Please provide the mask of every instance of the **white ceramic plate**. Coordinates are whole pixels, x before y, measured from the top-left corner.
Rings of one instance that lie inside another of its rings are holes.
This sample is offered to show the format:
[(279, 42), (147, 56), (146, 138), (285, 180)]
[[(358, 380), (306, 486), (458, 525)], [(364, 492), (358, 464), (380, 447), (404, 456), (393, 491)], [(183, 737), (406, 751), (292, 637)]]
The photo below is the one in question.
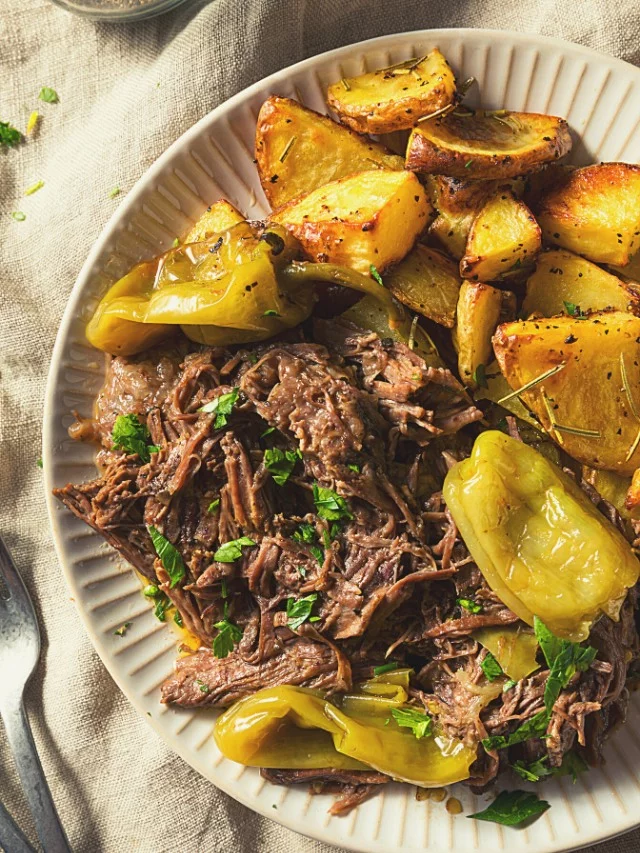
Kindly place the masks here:
[[(206, 205), (224, 195), (249, 217), (260, 217), (268, 210), (252, 160), (255, 121), (263, 100), (272, 93), (294, 97), (317, 110), (325, 111), (323, 92), (329, 82), (418, 56), (437, 46), (446, 54), (459, 79), (477, 78), (483, 107), (544, 112), (566, 117), (577, 137), (571, 160), (580, 163), (617, 159), (636, 162), (640, 159), (640, 71), (628, 64), (558, 40), (508, 32), (462, 29), (424, 31), (389, 36), (342, 48), (302, 62), (257, 83), (219, 106), (175, 142), (136, 184), (103, 231), (75, 284), (57, 339), (49, 375), (44, 418), (44, 464), (46, 489), (95, 476), (92, 448), (69, 440), (67, 430), (73, 408), (88, 415), (102, 379), (102, 356), (90, 348), (83, 337), (86, 322), (104, 288), (137, 261), (168, 249), (176, 235), (185, 233)], [(606, 767), (583, 775), (575, 785), (563, 778), (536, 787), (553, 807), (528, 829), (517, 831), (448, 814), (442, 803), (416, 802), (412, 787), (393, 785), (344, 818), (328, 817), (329, 797), (308, 795), (306, 790), (270, 786), (257, 773), (223, 758), (212, 741), (213, 713), (169, 709), (159, 704), (159, 685), (171, 670), (176, 654), (176, 637), (170, 627), (158, 622), (140, 592), (138, 581), (92, 531), (49, 496), (49, 513), (57, 551), (68, 583), (95, 648), (120, 688), (173, 750), (217, 786), (256, 811), (306, 835), (358, 851), (409, 851), (429, 849), (433, 853), (466, 853), (473, 850), (512, 850), (550, 853), (589, 844), (636, 826), (640, 812), (640, 693), (634, 696), (628, 722), (608, 743)], [(491, 798), (473, 796), (463, 785), (456, 788), (466, 814), (480, 810)], [(113, 631), (127, 620), (133, 623), (125, 638), (114, 637)]]

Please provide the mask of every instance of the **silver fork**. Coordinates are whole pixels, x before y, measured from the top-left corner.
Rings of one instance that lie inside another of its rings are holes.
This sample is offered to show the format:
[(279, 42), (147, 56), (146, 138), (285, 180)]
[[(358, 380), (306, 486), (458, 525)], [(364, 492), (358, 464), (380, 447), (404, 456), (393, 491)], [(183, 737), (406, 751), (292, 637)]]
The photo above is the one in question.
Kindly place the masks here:
[(38, 836), (45, 853), (72, 853), (57, 813), (41, 765), (23, 704), (24, 689), (38, 662), (40, 651), (40, 633), (34, 608), (28, 592), (4, 543), (0, 537), (0, 712), (24, 792), (32, 814)]

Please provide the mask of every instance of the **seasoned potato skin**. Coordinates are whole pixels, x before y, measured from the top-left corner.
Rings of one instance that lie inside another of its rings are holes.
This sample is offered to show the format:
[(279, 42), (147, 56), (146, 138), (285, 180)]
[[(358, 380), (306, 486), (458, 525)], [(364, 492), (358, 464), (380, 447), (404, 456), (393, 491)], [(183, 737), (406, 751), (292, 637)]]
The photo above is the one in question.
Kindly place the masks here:
[(441, 52), (436, 48), (419, 61), (382, 69), (332, 84), (327, 90), (327, 102), (344, 124), (361, 133), (381, 134), (411, 128), (420, 117), (430, 114), (452, 103), (455, 97), (456, 90), (454, 74)]
[(486, 180), (510, 178), (526, 174), (567, 154), (571, 148), (571, 138), (566, 120), (560, 118), (530, 113), (509, 113), (498, 118), (481, 110), (471, 115), (453, 113), (421, 123), (413, 129), (407, 146), (406, 169), (461, 178)]
[(523, 313), (549, 317), (565, 312), (565, 303), (576, 305), (582, 312), (597, 311), (611, 308), (636, 314), (640, 314), (640, 289), (628, 284), (584, 258), (566, 250), (553, 249), (542, 252), (538, 257), (535, 272), (527, 279)]
[(426, 175), (424, 180), (431, 200), (438, 214), (429, 229), (429, 239), (442, 247), (454, 258), (459, 261), (465, 252), (468, 235), (474, 218), (483, 205), (495, 190), (497, 185), (497, 181), (471, 181), (439, 175)]
[(535, 211), (546, 241), (582, 255), (594, 262), (622, 266), (628, 265), (633, 255), (640, 250), (640, 166), (623, 163), (603, 163), (574, 170), (557, 185), (543, 195)]
[(406, 305), (414, 312), (422, 315), (447, 328), (453, 328), (461, 281), (456, 264), (443, 253), (418, 243), (411, 252), (397, 265), (385, 275), (385, 285), (399, 301)]
[(227, 230), (245, 219), (239, 211), (227, 200), (221, 199), (210, 206), (199, 218), (184, 239), (184, 243), (202, 242), (214, 234)]
[(404, 258), (428, 223), (431, 207), (424, 189), (415, 175), (409, 172), (368, 171), (340, 179), (290, 202), (273, 215), (272, 220), (281, 224), (297, 238), (309, 258), (317, 262), (328, 262), (350, 267), (369, 275), (371, 263), (380, 272)]
[(460, 273), (463, 278), (486, 281), (494, 281), (500, 278), (503, 274), (515, 271), (532, 263), (541, 247), (541, 231), (532, 213), (522, 201), (516, 198), (506, 186), (489, 198), (473, 220), (468, 237), (464, 255), (460, 262)]
[(351, 130), (289, 98), (272, 96), (263, 103), (258, 118), (256, 130), (255, 153), (260, 180), (266, 197), (274, 210), (293, 199), (341, 177), (373, 168), (403, 170), (404, 159), (386, 149), (383, 145), (362, 137)]
[(487, 284), (465, 281), (461, 285), (456, 314), (456, 325), (453, 336), (454, 344), (458, 354), (458, 368), (460, 376), (466, 386), (475, 386), (474, 373), (480, 364), (488, 364), (491, 359), (491, 340), (500, 320), (503, 302), (503, 292)]
[[(502, 324), (493, 337), (493, 346), (499, 365), (511, 388), (515, 390), (564, 362), (564, 368), (520, 396), (523, 401), (538, 418), (554, 440), (575, 459), (590, 467), (612, 470), (623, 475), (631, 475), (640, 465), (640, 444), (630, 456), (640, 427), (624, 389), (620, 354), (624, 357), (627, 377), (637, 410), (640, 405), (640, 318), (620, 312), (597, 312), (582, 321), (566, 315), (544, 320), (532, 320)], [(577, 435), (551, 427), (550, 411), (556, 424), (596, 432), (598, 437)]]

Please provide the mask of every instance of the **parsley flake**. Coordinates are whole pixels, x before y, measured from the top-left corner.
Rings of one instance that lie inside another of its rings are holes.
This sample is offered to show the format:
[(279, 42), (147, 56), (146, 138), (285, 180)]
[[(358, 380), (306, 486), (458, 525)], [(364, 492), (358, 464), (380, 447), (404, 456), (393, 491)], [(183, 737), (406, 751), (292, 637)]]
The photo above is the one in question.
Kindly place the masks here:
[(499, 794), (492, 804), (482, 811), (468, 816), (475, 819), (493, 822), (506, 826), (517, 826), (532, 817), (541, 815), (550, 807), (549, 803), (539, 799), (537, 795), (531, 792), (515, 790), (517, 791), (505, 791)]
[(20, 211), (15, 211), (11, 213), (12, 218), (17, 221), (22, 222), (26, 220), (26, 215), (24, 212)]
[(131, 627), (132, 623), (133, 622), (126, 622), (119, 628), (114, 631), (114, 635), (119, 636), (121, 637), (125, 635), (129, 627)]
[(310, 615), (314, 604), (317, 599), (317, 593), (312, 593), (300, 599), (288, 598), (286, 606), (287, 625), (292, 631), (297, 631), (306, 620), (311, 622), (319, 621), (319, 617)]
[(142, 463), (148, 463), (150, 459), (150, 453), (159, 451), (158, 447), (150, 443), (151, 437), (147, 426), (141, 422), (135, 414), (119, 415), (114, 422), (112, 434), (113, 449), (118, 449), (130, 454), (137, 454)]
[(483, 608), (481, 604), (471, 599), (465, 598), (456, 598), (456, 604), (473, 614), (477, 614), (482, 612)]
[(313, 497), (318, 516), (330, 521), (339, 521), (345, 519), (353, 519), (346, 500), (330, 489), (321, 487), (314, 483), (313, 488)]
[(242, 556), (242, 548), (252, 546), (256, 544), (254, 540), (244, 535), (238, 539), (227, 542), (220, 546), (214, 554), (213, 559), (218, 562), (222, 562), (227, 563), (234, 562)]
[(206, 694), (210, 693), (210, 688), (206, 683), (199, 679), (195, 679), (195, 683), (199, 688), (199, 689), (202, 693)]
[(486, 376), (486, 372), (485, 365), (481, 363), (475, 369), (472, 376), (474, 382), (478, 388), (487, 388), (488, 386)]
[(152, 525), (147, 528), (156, 552), (169, 576), (170, 580), (170, 588), (174, 588), (186, 576), (186, 568), (181, 555), (171, 542), (167, 539)]
[(228, 619), (227, 610), (227, 604), (225, 600), (224, 607), (224, 614), (223, 619), (213, 625), (218, 629), (218, 633), (213, 641), (213, 652), (217, 658), (226, 658), (233, 650), (236, 644), (242, 639), (243, 631), (234, 623)]
[(539, 738), (546, 737), (546, 732), (549, 722), (550, 717), (547, 711), (544, 710), (537, 713), (512, 733), (506, 736), (498, 735), (491, 736), (481, 740), (485, 750), (503, 749), (523, 742), (533, 738)]
[(0, 121), (0, 146), (7, 148), (12, 148), (19, 144), (22, 139), (22, 135), (19, 130), (7, 122)]
[(370, 264), (370, 275), (381, 287), (385, 286), (382, 278), (375, 265)]
[(284, 486), (291, 475), (298, 461), (303, 457), (298, 449), (294, 451), (289, 450), (283, 451), (278, 448), (267, 448), (264, 454), (264, 462), (265, 466), (270, 473), (274, 481), (280, 486)]
[(214, 428), (219, 429), (227, 425), (228, 421), (228, 417), (231, 413), (237, 401), (239, 393), (239, 388), (235, 387), (229, 392), (221, 395), (212, 400), (198, 410), (203, 413), (216, 413), (216, 417), (214, 423)]
[(542, 621), (534, 616), (534, 631), (539, 644), (550, 670), (545, 686), (544, 699), (546, 711), (550, 714), (561, 692), (567, 685), (576, 672), (583, 672), (587, 670), (595, 658), (597, 651), (594, 647), (585, 647), (567, 640), (561, 639), (552, 634)]
[(207, 513), (211, 514), (215, 512), (218, 508), (220, 505), (220, 498), (217, 498), (212, 501), (209, 504), (207, 509)]
[(417, 709), (409, 708), (391, 708), (391, 714), (398, 726), (409, 728), (417, 739), (420, 739), (431, 734), (432, 720), (426, 713)]
[(491, 652), (487, 652), (480, 664), (482, 670), (486, 677), (490, 681), (494, 681), (504, 674), (502, 668), (496, 658)]
[(512, 765), (512, 769), (522, 778), (527, 781), (536, 782), (546, 776), (554, 775), (556, 768), (551, 768), (547, 765), (548, 755), (543, 755), (541, 758), (527, 765), (523, 760), (516, 760)]
[(353, 472), (356, 473), (361, 473), (361, 467), (356, 464), (347, 464), (347, 468)]
[(36, 461), (36, 464), (38, 468), (43, 469), (43, 461), (42, 457), (38, 457)]
[(278, 312), (273, 309), (270, 309), (263, 312), (263, 316), (267, 317), (271, 317), (271, 316), (275, 317), (279, 317), (281, 316)]
[(59, 103), (59, 97), (57, 93), (53, 88), (49, 87), (42, 87), (39, 93), (38, 98), (44, 102), (49, 103)]
[(121, 192), (121, 188), (116, 186), (111, 189), (108, 194), (109, 198), (113, 199), (117, 197)]

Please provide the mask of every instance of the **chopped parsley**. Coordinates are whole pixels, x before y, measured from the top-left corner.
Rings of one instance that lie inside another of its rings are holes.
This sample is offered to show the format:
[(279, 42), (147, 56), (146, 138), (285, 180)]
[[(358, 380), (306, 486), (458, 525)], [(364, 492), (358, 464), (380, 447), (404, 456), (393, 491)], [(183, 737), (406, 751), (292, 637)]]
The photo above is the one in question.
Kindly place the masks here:
[(276, 431), (276, 427), (270, 426), (261, 433), (260, 438), (264, 438)]
[(195, 679), (195, 682), (199, 689), (202, 693), (206, 694), (210, 693), (210, 688), (206, 683), (199, 679)]
[(346, 500), (330, 489), (321, 487), (314, 483), (313, 488), (313, 496), (318, 516), (329, 521), (340, 521), (344, 519), (350, 519), (353, 517), (350, 511)]
[(220, 498), (217, 498), (210, 502), (208, 506), (207, 511), (209, 514), (213, 513), (217, 510), (220, 505)]
[(514, 687), (518, 682), (514, 680), (510, 679), (508, 680), (507, 680), (503, 686), (503, 693), (506, 692)]
[(512, 769), (522, 778), (527, 781), (536, 782), (541, 778), (552, 775), (556, 772), (555, 768), (550, 768), (547, 763), (548, 761), (548, 755), (543, 755), (541, 758), (527, 765), (524, 761), (520, 760), (515, 761), (512, 765)]
[(470, 160), (465, 163), (465, 167), (466, 169), (470, 168), (474, 161), (472, 160)]
[[(296, 531), (292, 535), (292, 539), (297, 542), (307, 544), (310, 551), (320, 565), (324, 562), (324, 550), (317, 542), (317, 537), (315, 528), (312, 524), (306, 523), (301, 523)], [(298, 571), (302, 577), (306, 577), (306, 569), (302, 566), (298, 566)]]
[(147, 597), (154, 598), (160, 593), (158, 586), (154, 584), (147, 584), (143, 589), (143, 594)]
[(585, 647), (573, 642), (555, 637), (538, 617), (534, 617), (534, 631), (539, 644), (550, 670), (545, 687), (544, 696), (545, 708), (550, 715), (561, 691), (566, 687), (573, 676), (578, 672), (583, 672), (587, 670), (595, 658), (597, 651), (594, 647)]
[(488, 388), (487, 382), (485, 365), (481, 363), (475, 369), (472, 377), (474, 382), (478, 388)]
[(493, 822), (506, 826), (517, 826), (530, 818), (541, 815), (550, 807), (549, 803), (541, 799), (535, 794), (531, 792), (515, 790), (517, 791), (505, 791), (499, 794), (494, 801), (485, 810), (468, 816), (475, 819)]
[(264, 462), (265, 466), (270, 473), (275, 483), (281, 486), (285, 485), (292, 473), (298, 461), (302, 460), (302, 455), (299, 449), (282, 451), (280, 448), (267, 448), (264, 454)]
[(36, 464), (38, 468), (42, 469), (43, 467), (43, 461), (42, 457), (38, 457), (36, 461)]
[(481, 604), (471, 599), (465, 598), (456, 598), (456, 604), (473, 614), (477, 614), (482, 612), (483, 608)]
[(234, 562), (242, 556), (242, 548), (252, 546), (256, 544), (254, 540), (244, 535), (238, 539), (230, 541), (220, 546), (214, 554), (214, 561), (227, 563)]
[(549, 721), (549, 715), (546, 710), (539, 712), (529, 719), (514, 732), (506, 736), (496, 735), (488, 737), (482, 740), (482, 744), (486, 750), (503, 749), (528, 740), (532, 738), (538, 738), (545, 737)]
[(219, 631), (213, 641), (213, 652), (217, 658), (226, 658), (243, 636), (243, 631), (234, 623), (228, 619), (228, 610), (227, 603), (225, 600), (224, 605), (223, 618), (213, 626)]
[(287, 626), (294, 631), (298, 630), (305, 621), (314, 622), (319, 621), (319, 617), (311, 615), (314, 604), (317, 599), (317, 593), (312, 593), (300, 599), (288, 598), (286, 604)]
[(147, 528), (151, 537), (155, 550), (170, 578), (170, 588), (174, 588), (186, 576), (186, 568), (181, 555), (171, 542), (167, 539), (152, 525)]
[(279, 317), (281, 316), (278, 312), (273, 309), (269, 309), (263, 312), (263, 316), (268, 317), (272, 316), (275, 317)]
[(134, 413), (129, 415), (119, 415), (115, 420), (112, 431), (112, 441), (114, 449), (122, 450), (129, 454), (137, 454), (143, 463), (149, 463), (151, 452), (158, 452), (159, 448), (151, 443), (151, 437), (148, 429)]
[(174, 622), (178, 627), (182, 628), (184, 627), (183, 622), (182, 616), (178, 610), (174, 613)]
[(382, 287), (384, 287), (384, 283), (381, 276), (374, 264), (370, 264), (370, 274), (373, 279)]
[(564, 301), (563, 303), (567, 314), (577, 319), (586, 319), (586, 315), (582, 311), (579, 305), (571, 302)]
[(200, 408), (199, 411), (205, 413), (216, 413), (216, 417), (214, 423), (214, 428), (218, 429), (227, 425), (228, 421), (228, 417), (231, 413), (237, 401), (239, 393), (239, 388), (235, 387), (230, 392), (220, 395)]
[(171, 606), (171, 601), (165, 593), (159, 592), (156, 596), (153, 596), (155, 603), (154, 614), (159, 621), (164, 622), (166, 618), (166, 612)]
[(398, 668), (398, 662), (394, 661), (373, 668), (373, 672), (374, 676), (378, 676), (395, 670)]
[(120, 187), (114, 187), (109, 191), (108, 196), (112, 199), (117, 197), (121, 192), (121, 191)]
[(17, 221), (22, 222), (26, 220), (26, 215), (24, 212), (20, 211), (15, 211), (11, 213), (12, 218)]
[(172, 244), (172, 248), (178, 248), (180, 245), (180, 239), (177, 237), (173, 240)]
[(129, 627), (131, 627), (132, 623), (133, 622), (126, 622), (119, 628), (114, 631), (114, 635), (119, 636), (121, 637), (125, 635)]
[(353, 472), (356, 473), (361, 473), (361, 467), (356, 464), (347, 464), (347, 468)]
[(417, 709), (409, 708), (391, 708), (391, 714), (398, 726), (409, 728), (417, 739), (420, 739), (431, 734), (432, 720), (425, 712)]
[(42, 87), (40, 91), (38, 96), (41, 101), (48, 103), (59, 103), (59, 97), (57, 93), (53, 88), (49, 87)]
[(480, 664), (482, 670), (488, 680), (493, 681), (500, 677), (504, 674), (501, 666), (493, 654), (487, 651), (487, 652)]
[(12, 148), (19, 144), (22, 139), (22, 135), (19, 130), (7, 122), (0, 121), (0, 146), (7, 148)]

